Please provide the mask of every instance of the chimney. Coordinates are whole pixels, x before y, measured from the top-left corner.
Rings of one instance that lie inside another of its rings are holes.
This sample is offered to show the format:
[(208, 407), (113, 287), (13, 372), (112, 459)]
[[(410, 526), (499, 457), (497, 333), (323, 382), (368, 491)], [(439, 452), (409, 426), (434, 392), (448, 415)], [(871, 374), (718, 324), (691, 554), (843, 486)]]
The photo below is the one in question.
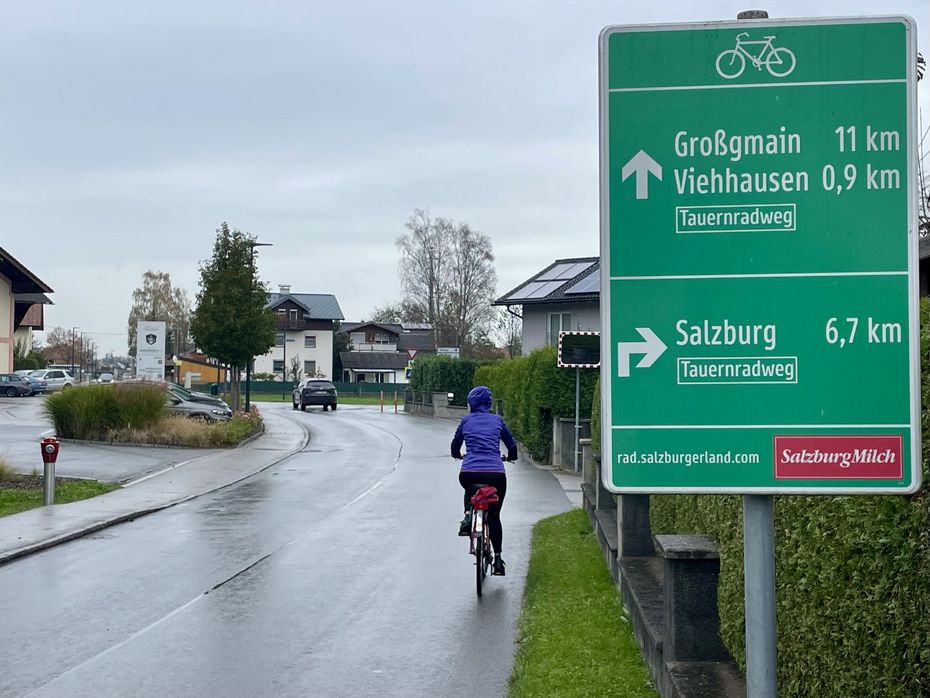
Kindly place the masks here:
[(290, 288), (291, 288), (289, 284), (279, 284), (279, 291), (281, 295), (289, 295), (290, 293)]

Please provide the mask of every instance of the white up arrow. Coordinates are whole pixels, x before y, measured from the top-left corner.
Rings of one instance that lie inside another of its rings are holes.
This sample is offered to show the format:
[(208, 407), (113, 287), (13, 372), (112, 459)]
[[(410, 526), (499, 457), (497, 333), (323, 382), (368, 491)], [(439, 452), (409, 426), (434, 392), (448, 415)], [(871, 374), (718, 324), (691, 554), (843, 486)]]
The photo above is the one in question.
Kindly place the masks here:
[(639, 150), (623, 167), (621, 172), (622, 176), (622, 181), (626, 181), (635, 171), (636, 179), (636, 199), (648, 199), (648, 177), (650, 173), (657, 177), (661, 182), (662, 178), (662, 167), (650, 156), (643, 150)]
[(618, 377), (630, 377), (630, 355), (635, 354), (645, 354), (638, 364), (636, 368), (649, 368), (663, 354), (667, 347), (662, 341), (650, 328), (642, 327), (635, 328), (645, 341), (637, 342), (618, 342)]

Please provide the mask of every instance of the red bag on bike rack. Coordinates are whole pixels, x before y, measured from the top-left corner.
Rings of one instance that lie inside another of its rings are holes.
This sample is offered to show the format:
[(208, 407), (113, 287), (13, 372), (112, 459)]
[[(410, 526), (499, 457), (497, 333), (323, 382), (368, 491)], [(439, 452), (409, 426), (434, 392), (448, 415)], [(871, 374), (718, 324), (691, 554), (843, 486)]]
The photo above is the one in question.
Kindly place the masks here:
[(483, 486), (477, 490), (477, 491), (470, 499), (472, 505), (478, 509), (487, 509), (492, 504), (496, 504), (499, 500), (496, 488), (491, 486)]

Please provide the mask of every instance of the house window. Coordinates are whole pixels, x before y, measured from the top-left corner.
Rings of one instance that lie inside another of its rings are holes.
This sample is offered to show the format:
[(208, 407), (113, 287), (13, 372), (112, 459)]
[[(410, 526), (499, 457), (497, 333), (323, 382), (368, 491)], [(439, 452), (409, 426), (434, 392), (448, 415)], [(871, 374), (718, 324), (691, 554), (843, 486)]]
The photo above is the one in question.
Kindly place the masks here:
[(304, 348), (316, 348), (316, 335), (305, 335), (304, 340)]
[(549, 313), (549, 329), (548, 344), (552, 346), (558, 346), (559, 332), (571, 330), (571, 313)]
[(350, 335), (350, 341), (354, 346), (358, 346), (366, 343), (366, 336), (364, 332), (351, 332)]
[(315, 376), (317, 371), (316, 366), (316, 360), (304, 360), (304, 373), (308, 376)]
[(291, 323), (296, 323), (298, 319), (298, 311), (295, 309), (290, 309), (289, 314), (290, 319)]
[(374, 338), (374, 344), (391, 344), (391, 339), (389, 334), (381, 332), (382, 333), (375, 333)]
[(284, 360), (273, 360), (273, 372), (277, 373), (278, 372), (283, 372), (284, 368)]
[(284, 346), (285, 336), (286, 335), (282, 332), (276, 333), (275, 340), (275, 346), (282, 347)]

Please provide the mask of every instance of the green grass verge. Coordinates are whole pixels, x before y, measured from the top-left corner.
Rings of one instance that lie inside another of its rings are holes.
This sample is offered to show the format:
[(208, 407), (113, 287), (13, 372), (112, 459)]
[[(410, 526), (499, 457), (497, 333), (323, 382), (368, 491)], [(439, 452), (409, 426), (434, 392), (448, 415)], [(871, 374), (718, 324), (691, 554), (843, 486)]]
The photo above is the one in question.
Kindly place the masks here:
[[(97, 496), (119, 488), (118, 484), (87, 480), (66, 481), (56, 487), (55, 504), (69, 503)], [(5, 516), (17, 513), (43, 505), (44, 497), (43, 488), (31, 488), (29, 489), (0, 489), (0, 516)]]
[(656, 696), (629, 621), (608, 572), (585, 512), (577, 509), (540, 521), (533, 529), (531, 555), (518, 636), (519, 647), (510, 684), (510, 698), (564, 698), (597, 696), (601, 698), (639, 698)]

